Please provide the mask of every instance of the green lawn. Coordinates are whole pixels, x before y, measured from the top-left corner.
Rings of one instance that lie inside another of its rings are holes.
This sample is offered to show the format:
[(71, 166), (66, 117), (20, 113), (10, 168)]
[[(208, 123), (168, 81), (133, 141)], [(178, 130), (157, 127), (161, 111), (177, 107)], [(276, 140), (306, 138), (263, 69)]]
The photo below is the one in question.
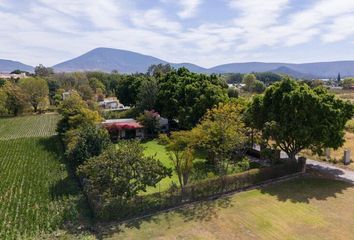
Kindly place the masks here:
[[(69, 174), (66, 166), (62, 159), (62, 150), (57, 136), (48, 136), (54, 133), (55, 125), (59, 115), (43, 115), (36, 116), (0, 119), (0, 138), (5, 140), (0, 140), (0, 239), (23, 239), (26, 237), (34, 237), (58, 229), (65, 221), (70, 221), (75, 224), (87, 219), (80, 217), (87, 216), (85, 201), (76, 181)], [(45, 135), (48, 137), (29, 137), (37, 134), (41, 136)]]
[[(155, 140), (144, 143), (143, 145), (145, 148), (145, 154), (148, 156), (156, 156), (157, 159), (163, 163), (163, 165), (167, 167), (172, 169), (173, 168), (173, 164), (171, 160), (169, 158), (166, 150), (164, 146), (159, 144), (156, 140)], [(177, 185), (178, 183), (178, 179), (177, 175), (173, 172), (172, 178), (168, 177), (159, 182), (159, 184), (154, 188), (152, 187), (148, 188), (146, 194), (160, 191), (164, 191), (168, 189), (174, 181)]]
[(56, 124), (59, 119), (60, 119), (60, 115), (56, 114), (46, 114), (44, 115), (37, 115), (25, 116), (13, 118), (0, 118), (0, 140), (4, 140), (20, 138), (27, 137), (43, 137), (50, 136), (55, 134)]
[(313, 178), (302, 178), (269, 186), (262, 189), (252, 190), (217, 200), (195, 204), (167, 213), (163, 213), (141, 220), (135, 221), (125, 225), (116, 226), (102, 235), (109, 239), (344, 239), (353, 239), (354, 233), (354, 186), (338, 181)]

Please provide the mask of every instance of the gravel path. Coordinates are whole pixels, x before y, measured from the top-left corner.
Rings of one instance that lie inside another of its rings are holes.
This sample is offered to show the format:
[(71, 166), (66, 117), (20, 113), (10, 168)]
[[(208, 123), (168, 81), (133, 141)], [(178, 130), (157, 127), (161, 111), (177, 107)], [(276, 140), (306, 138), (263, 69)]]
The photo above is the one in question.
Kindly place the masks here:
[(328, 163), (307, 159), (307, 166), (309, 167), (325, 173), (328, 174), (329, 174), (338, 179), (346, 181), (352, 183), (354, 183), (354, 171), (343, 169), (332, 165)]

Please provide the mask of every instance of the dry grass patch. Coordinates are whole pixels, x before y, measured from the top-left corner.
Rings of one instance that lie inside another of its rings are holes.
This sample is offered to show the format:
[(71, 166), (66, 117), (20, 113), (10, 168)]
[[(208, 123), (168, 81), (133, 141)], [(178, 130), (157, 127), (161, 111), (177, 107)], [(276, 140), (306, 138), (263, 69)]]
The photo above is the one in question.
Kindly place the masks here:
[(250, 191), (213, 201), (198, 203), (166, 213), (158, 214), (152, 217), (111, 228), (104, 236), (108, 239), (351, 239), (354, 234), (354, 186), (338, 181), (314, 178), (302, 178), (258, 189)]

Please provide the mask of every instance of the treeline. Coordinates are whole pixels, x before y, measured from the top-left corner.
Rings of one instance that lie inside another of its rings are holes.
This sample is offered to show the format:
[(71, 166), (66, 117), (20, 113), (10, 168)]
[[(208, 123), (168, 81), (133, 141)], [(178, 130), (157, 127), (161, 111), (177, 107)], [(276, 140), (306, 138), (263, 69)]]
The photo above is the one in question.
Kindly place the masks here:
[[(19, 115), (25, 107), (23, 106), (30, 102), (34, 111), (46, 109), (50, 105), (57, 108), (62, 100), (62, 93), (69, 91), (76, 91), (91, 109), (97, 109), (97, 102), (102, 100), (106, 97), (117, 97), (122, 104), (135, 108), (127, 114), (130, 117), (136, 117), (145, 110), (149, 111), (154, 110), (162, 116), (166, 117), (172, 122), (178, 123), (178, 128), (188, 129), (192, 128), (200, 119), (208, 109), (237, 95), (229, 92), (227, 84), (221, 78), (216, 75), (209, 75), (193, 73), (185, 68), (174, 69), (169, 65), (164, 65), (160, 64), (151, 66), (146, 73), (128, 74), (94, 72), (54, 73), (52, 69), (41, 66), (36, 67), (34, 77), (26, 78), (19, 80), (9, 80), (3, 82), (1, 97), (6, 100), (0, 101), (4, 103), (1, 109), (5, 109), (8, 114)], [(24, 85), (28, 85), (27, 89)]]
[[(256, 79), (260, 81), (266, 85), (268, 85), (276, 82), (281, 81), (282, 77), (280, 74), (278, 74), (270, 72), (253, 72), (250, 74), (253, 74), (256, 78)], [(226, 74), (222, 74), (221, 77), (229, 84), (239, 84), (243, 82), (243, 80), (247, 74), (235, 73), (228, 73)]]

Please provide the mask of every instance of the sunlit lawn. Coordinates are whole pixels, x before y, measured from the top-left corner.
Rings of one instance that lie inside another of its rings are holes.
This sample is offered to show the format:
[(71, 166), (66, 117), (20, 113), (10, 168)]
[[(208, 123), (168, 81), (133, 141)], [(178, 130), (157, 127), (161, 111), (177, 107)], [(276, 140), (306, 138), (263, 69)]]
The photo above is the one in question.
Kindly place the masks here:
[(189, 206), (166, 213), (161, 213), (151, 217), (124, 225), (116, 226), (104, 235), (107, 239), (344, 239), (354, 239), (354, 186), (338, 181), (313, 178), (303, 178), (233, 195), (229, 197), (207, 202), (193, 204)]
[[(158, 160), (162, 162), (164, 166), (173, 169), (173, 164), (171, 160), (169, 158), (166, 150), (164, 146), (159, 144), (156, 140), (155, 140), (144, 143), (143, 144), (144, 148), (145, 146), (145, 154), (148, 156), (155, 156)], [(145, 193), (151, 193), (160, 191), (164, 191), (168, 189), (171, 186), (172, 182), (178, 184), (178, 178), (174, 171), (172, 177), (168, 177), (164, 179), (154, 188), (152, 187), (147, 189), (149, 190)]]

